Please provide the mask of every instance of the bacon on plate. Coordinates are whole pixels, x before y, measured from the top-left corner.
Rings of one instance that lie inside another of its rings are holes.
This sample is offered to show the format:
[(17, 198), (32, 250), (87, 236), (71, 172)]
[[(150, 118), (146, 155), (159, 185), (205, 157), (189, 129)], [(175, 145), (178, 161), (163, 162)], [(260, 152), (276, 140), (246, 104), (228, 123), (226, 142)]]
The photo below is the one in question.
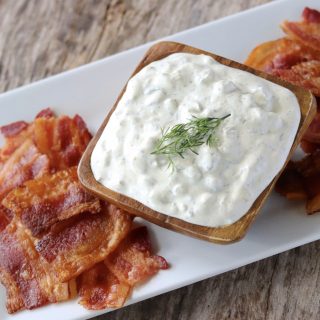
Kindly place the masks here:
[(300, 43), (291, 39), (285, 38), (280, 39), (264, 43), (255, 48), (248, 57), (245, 63), (246, 64), (252, 67), (279, 77), (294, 84), (310, 89), (315, 95), (320, 95), (320, 51), (307, 47)]
[(127, 235), (130, 230), (132, 221), (132, 217), (121, 210), (112, 205), (105, 204), (99, 214), (84, 213), (59, 224), (52, 230), (37, 242), (36, 249), (43, 258), (50, 264), (53, 277), (61, 282), (67, 281), (77, 276), (97, 263), (105, 259), (118, 245), (123, 238)]
[[(274, 65), (273, 61), (277, 58), (275, 54), (271, 60), (272, 67), (269, 72), (295, 84), (311, 90), (317, 96), (317, 101), (319, 104), (320, 88), (320, 12), (309, 8), (305, 8), (302, 14), (302, 21), (298, 22), (290, 22), (286, 21), (281, 25), (289, 38), (288, 40), (284, 39), (282, 41), (290, 41), (291, 46), (284, 46), (282, 54), (285, 61), (292, 52), (292, 47), (301, 48), (294, 53), (300, 57), (289, 66)], [(320, 211), (320, 111), (318, 106), (318, 112), (306, 132), (301, 141), (301, 147), (308, 155), (301, 160), (296, 162), (290, 162), (282, 174), (276, 186), (276, 191), (290, 199), (297, 200), (306, 199), (306, 210), (307, 214), (312, 214)], [(254, 53), (251, 57), (251, 61), (254, 60)]]
[(91, 136), (84, 122), (80, 116), (77, 115), (73, 118), (62, 116), (58, 118), (52, 117), (40, 117), (35, 119), (34, 124), (34, 140), (36, 145), (41, 153), (45, 154), (49, 157), (52, 168), (56, 170), (60, 170), (77, 165), (85, 149), (91, 138)]
[(295, 162), (291, 161), (278, 181), (276, 187), (276, 191), (292, 200), (297, 200), (306, 199), (306, 210), (307, 214), (312, 214), (320, 211), (320, 150), (306, 156), (302, 160)]
[(288, 34), (289, 37), (303, 44), (316, 50), (320, 50), (320, 12), (316, 10), (306, 7), (302, 14), (302, 21), (298, 22), (293, 22), (285, 21), (282, 25), (284, 32)]
[(275, 69), (288, 69), (297, 64), (305, 61), (320, 60), (320, 52), (288, 38), (281, 38), (279, 39), (263, 43), (254, 48), (249, 55), (245, 63), (246, 64), (254, 68), (267, 72), (271, 72)]
[(290, 22), (286, 21), (281, 25), (288, 37), (264, 43), (256, 47), (249, 55), (245, 63), (252, 67), (269, 73), (288, 81), (311, 90), (316, 95), (320, 96), (320, 12), (309, 8), (305, 8), (302, 14), (302, 21), (298, 22)]
[(89, 310), (99, 310), (107, 308), (117, 308), (122, 307), (130, 293), (131, 287), (129, 284), (120, 281), (107, 267), (103, 261), (82, 274), (77, 279), (77, 283), (80, 299), (79, 303)]
[(40, 111), (32, 123), (20, 121), (0, 128), (5, 138), (4, 146), (0, 150), (0, 282), (5, 286), (7, 293), (7, 309), (9, 313), (27, 309), (33, 309), (51, 303), (68, 300), (78, 293), (76, 283), (77, 277), (82, 304), (89, 309), (98, 309), (122, 306), (127, 298), (133, 285), (156, 273), (161, 268), (167, 268), (167, 263), (163, 258), (152, 255), (146, 229), (142, 228), (131, 231), (133, 217), (112, 205), (101, 201), (84, 190), (80, 184), (77, 174), (77, 165), (91, 138), (90, 134), (83, 119), (77, 115), (72, 118), (65, 116), (56, 117), (50, 108)]
[(68, 283), (61, 283), (53, 281), (48, 272), (48, 266), (42, 262), (39, 255), (36, 251), (31, 240), (26, 232), (20, 226), (12, 221), (0, 234), (0, 280), (7, 290), (7, 300), (6, 304), (8, 312), (11, 313), (25, 309), (33, 309), (47, 304), (66, 300), (70, 298), (70, 295)]
[(0, 233), (4, 230), (9, 223), (10, 222), (10, 218), (8, 217), (6, 208), (4, 208), (0, 203)]
[(20, 186), (25, 182), (32, 179), (40, 177), (45, 174), (49, 172), (50, 168), (49, 164), (49, 160), (47, 156), (43, 154), (41, 154), (37, 148), (32, 141), (33, 140), (28, 139), (17, 148), (14, 152), (7, 160), (3, 165), (0, 171), (0, 200), (9, 192), (16, 187)]
[(33, 130), (32, 125), (28, 124), (25, 128), (24, 126), (20, 126), (21, 130), (17, 131), (16, 129), (16, 135), (13, 135), (11, 130), (10, 129), (11, 126), (15, 127), (17, 125), (14, 123), (9, 125), (0, 127), (0, 131), (3, 135), (5, 139), (5, 143), (4, 144), (0, 150), (0, 162), (3, 163), (7, 161), (9, 157), (13, 154), (15, 150), (21, 146), (26, 140), (32, 140), (32, 134)]
[(298, 64), (294, 65), (289, 69), (273, 69), (272, 74), (290, 82), (298, 86), (300, 86), (310, 90), (315, 94), (320, 96), (320, 60), (309, 60), (311, 61), (302, 62)]
[(31, 309), (52, 303), (69, 299), (72, 294), (69, 284), (81, 273), (103, 260), (109, 253), (113, 251), (130, 230), (132, 218), (128, 215), (111, 205), (105, 205), (103, 211), (93, 214), (86, 212), (54, 225), (50, 232), (39, 238), (35, 238), (30, 235), (30, 230), (21, 223), (12, 210), (13, 219), (0, 234), (0, 280), (7, 289), (7, 309), (11, 313), (24, 309)]
[[(28, 123), (24, 121), (19, 121), (6, 125), (0, 127), (0, 133), (4, 136), (5, 140), (5, 144), (0, 150), (0, 163), (5, 162), (16, 149), (23, 143), (28, 139), (32, 140), (33, 136), (33, 123)], [(46, 117), (46, 118), (55, 116), (53, 112), (49, 107), (39, 112), (36, 118)]]
[(152, 254), (152, 249), (150, 240), (148, 235), (148, 231), (146, 227), (138, 227), (140, 228), (133, 229), (130, 234), (121, 244), (116, 251), (109, 255), (105, 262), (109, 269), (121, 280), (131, 285), (134, 285), (139, 282), (143, 281), (147, 278), (156, 273), (161, 269), (167, 269), (168, 265), (166, 261), (163, 257)]
[(77, 280), (79, 294), (81, 298), (80, 303), (88, 309), (98, 309), (120, 307), (123, 305), (131, 289), (137, 284), (144, 281), (151, 276), (155, 274), (161, 269), (168, 269), (168, 262), (162, 256), (153, 255), (151, 244), (146, 227), (139, 227), (132, 230), (128, 236), (124, 239), (114, 252), (109, 255), (104, 262), (96, 266), (92, 269), (82, 274)]
[(100, 211), (100, 201), (95, 197), (85, 191), (80, 184), (77, 175), (77, 166), (61, 171), (54, 174), (47, 174), (38, 179), (28, 181), (22, 186), (13, 190), (3, 199), (2, 203), (8, 210), (12, 211), (31, 232), (33, 236), (38, 237), (44, 232), (48, 231), (50, 227), (59, 221), (65, 220), (80, 213), (85, 212), (96, 213)]

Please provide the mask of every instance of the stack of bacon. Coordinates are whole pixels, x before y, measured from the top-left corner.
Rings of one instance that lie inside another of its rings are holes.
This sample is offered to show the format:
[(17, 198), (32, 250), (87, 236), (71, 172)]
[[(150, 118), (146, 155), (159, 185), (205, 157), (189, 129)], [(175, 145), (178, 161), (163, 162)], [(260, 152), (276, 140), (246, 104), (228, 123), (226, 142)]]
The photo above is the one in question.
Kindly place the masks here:
[(154, 274), (160, 269), (167, 269), (167, 262), (161, 257), (153, 255), (146, 228), (133, 228), (131, 216), (114, 206), (99, 200), (82, 189), (77, 177), (77, 166), (81, 156), (91, 138), (84, 121), (77, 115), (72, 119), (66, 116), (56, 117), (49, 108), (39, 113), (32, 123), (21, 121), (0, 128), (6, 142), (0, 152), (0, 280), (7, 290), (7, 309), (9, 313), (25, 309), (33, 309), (47, 304), (71, 299), (79, 293), (80, 303), (89, 309), (97, 309), (122, 306), (134, 285)]
[(261, 70), (279, 77), (296, 85), (301, 86), (312, 91), (316, 97), (318, 104), (318, 111), (314, 119), (303, 138), (301, 142), (301, 147), (305, 153), (309, 154), (305, 158), (298, 162), (290, 162), (278, 182), (276, 189), (278, 192), (290, 199), (306, 199), (306, 212), (310, 214), (320, 211), (320, 182), (318, 182), (320, 175), (320, 11), (308, 8), (304, 8), (302, 15), (302, 21), (298, 22), (293, 22), (285, 21), (282, 25), (282, 30), (286, 33), (286, 37), (277, 40), (264, 43), (255, 48), (250, 54), (245, 63), (253, 68)]
[(309, 8), (304, 8), (302, 15), (302, 22), (293, 22), (285, 21), (281, 26), (286, 35), (286, 37), (264, 43), (258, 46), (251, 52), (246, 61), (245, 64), (252, 67), (280, 77), (281, 78), (300, 86), (310, 89), (316, 96), (320, 96), (320, 12)]

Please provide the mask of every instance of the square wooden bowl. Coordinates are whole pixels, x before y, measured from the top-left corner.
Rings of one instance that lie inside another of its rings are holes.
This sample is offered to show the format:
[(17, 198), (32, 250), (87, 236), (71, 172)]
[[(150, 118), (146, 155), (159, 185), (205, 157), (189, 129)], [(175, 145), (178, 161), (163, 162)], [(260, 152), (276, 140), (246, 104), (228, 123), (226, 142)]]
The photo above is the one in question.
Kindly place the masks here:
[[(90, 143), (81, 160), (78, 171), (80, 181), (87, 190), (125, 210), (130, 213), (143, 218), (163, 227), (189, 235), (198, 238), (217, 243), (230, 243), (242, 239), (272, 190), (283, 169), (277, 174), (273, 180), (257, 198), (248, 212), (239, 220), (232, 224), (221, 227), (208, 227), (196, 225), (164, 214), (153, 210), (136, 200), (106, 188), (94, 178), (90, 163), (92, 152), (101, 135), (124, 92), (127, 86), (125, 86), (113, 107), (110, 111), (96, 134)], [(295, 94), (299, 102), (301, 113), (301, 118), (298, 130), (293, 144), (286, 160), (286, 164), (297, 147), (302, 137), (312, 120), (316, 112), (316, 104), (315, 99), (311, 92), (274, 77), (268, 74), (258, 71), (236, 62), (199, 49), (178, 43), (170, 42), (161, 42), (154, 45), (149, 49), (131, 77), (137, 73), (145, 66), (154, 61), (159, 60), (173, 53), (182, 52), (196, 54), (204, 54), (212, 57), (219, 62), (227, 66), (243, 70), (251, 73), (287, 88)]]

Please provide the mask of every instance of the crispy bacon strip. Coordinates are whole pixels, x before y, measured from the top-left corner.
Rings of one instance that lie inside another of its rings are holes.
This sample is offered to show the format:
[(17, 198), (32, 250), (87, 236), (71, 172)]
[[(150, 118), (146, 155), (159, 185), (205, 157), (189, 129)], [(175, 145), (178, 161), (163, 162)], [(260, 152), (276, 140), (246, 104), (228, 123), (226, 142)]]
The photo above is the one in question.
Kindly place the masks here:
[(92, 136), (88, 130), (87, 126), (82, 117), (77, 114), (76, 114), (73, 119), (73, 121), (79, 133), (78, 135), (80, 143), (86, 148), (86, 147), (90, 140), (91, 140)]
[(7, 135), (5, 138), (5, 142), (4, 146), (0, 149), (0, 162), (5, 163), (14, 152), (27, 140), (31, 140), (32, 138), (32, 125), (28, 125), (27, 127), (15, 135)]
[(320, 194), (316, 194), (315, 196), (309, 199), (308, 200), (306, 203), (306, 210), (307, 214), (311, 215), (312, 214), (316, 213), (320, 211)]
[(81, 298), (79, 302), (82, 305), (87, 309), (92, 310), (101, 310), (107, 308), (118, 308), (124, 305), (132, 287), (126, 283), (120, 281), (107, 267), (103, 262), (102, 262), (82, 274), (77, 279), (77, 284), (79, 295)]
[(63, 116), (56, 118), (50, 107), (38, 113), (33, 123), (29, 124), (23, 121), (20, 121), (0, 128), (6, 139), (4, 147), (0, 151), (0, 169), (3, 164), (15, 151), (19, 147), (28, 139), (32, 140), (41, 154), (47, 155), (50, 160), (51, 168), (57, 170), (65, 169), (69, 167), (77, 165), (84, 151), (92, 136), (89, 132), (83, 119), (78, 114), (73, 118)]
[(49, 107), (39, 113), (33, 123), (20, 122), (3, 127), (2, 131), (6, 138), (5, 147), (0, 150), (0, 212), (0, 282), (7, 288), (7, 308), (10, 314), (19, 310), (36, 308), (46, 304), (70, 299), (76, 292), (75, 280), (81, 274), (78, 280), (83, 304), (89, 309), (97, 309), (122, 306), (127, 298), (133, 285), (156, 273), (160, 269), (167, 269), (167, 262), (161, 257), (152, 255), (146, 229), (139, 228), (131, 232), (129, 238), (124, 240), (131, 228), (132, 217), (112, 205), (105, 203), (101, 205), (100, 201), (85, 192), (79, 184), (76, 166), (91, 137), (82, 118), (77, 115), (72, 119), (65, 116), (56, 118)]
[(300, 86), (310, 90), (316, 95), (320, 95), (320, 61), (315, 60), (311, 60), (297, 64), (293, 66), (289, 69), (274, 69), (271, 73), (298, 86)]
[(304, 138), (303, 138), (300, 143), (300, 145), (303, 151), (308, 154), (315, 152), (320, 146), (320, 145), (319, 145), (315, 143), (310, 142)]
[(0, 204), (0, 233), (4, 230), (9, 223), (10, 222), (10, 218), (8, 216), (5, 208)]
[(316, 175), (320, 172), (320, 151), (318, 151), (314, 153), (305, 157), (301, 160), (296, 162), (294, 162), (294, 166), (297, 171), (298, 172), (305, 178), (309, 178)]
[[(320, 97), (320, 12), (309, 8), (305, 8), (302, 15), (303, 20), (300, 22), (284, 22), (282, 27), (289, 37), (276, 40), (264, 43), (255, 48), (250, 54), (245, 63), (252, 67), (269, 73), (279, 77), (296, 85), (301, 86), (312, 91), (316, 96)], [(318, 113), (307, 131), (301, 142), (302, 149), (307, 153), (311, 153), (320, 148), (320, 113), (318, 109)], [(292, 176), (292, 172), (288, 172), (286, 176)], [(319, 104), (319, 97), (317, 99)]]
[(291, 162), (279, 179), (276, 186), (276, 191), (290, 199), (297, 200), (306, 199), (306, 210), (307, 214), (312, 214), (320, 211), (320, 150), (313, 153), (296, 162)]
[(2, 204), (19, 218), (24, 225), (29, 229), (34, 237), (38, 237), (45, 232), (49, 230), (51, 226), (58, 222), (79, 214), (83, 212), (98, 213), (101, 208), (99, 200), (95, 197), (85, 191), (81, 186), (77, 176), (77, 166), (72, 168), (52, 174), (48, 174), (39, 179), (27, 181), (23, 186), (12, 191), (3, 199)]
[(146, 227), (142, 227), (132, 230), (130, 234), (112, 254), (108, 256), (105, 262), (107, 266), (120, 280), (133, 286), (134, 285), (157, 273), (161, 269), (167, 269), (168, 265), (166, 261), (163, 257), (152, 255), (151, 243), (148, 236), (148, 231)]
[(274, 69), (288, 69), (297, 64), (302, 62), (316, 60), (320, 60), (320, 52), (293, 40), (286, 38), (281, 38), (279, 39), (263, 43), (259, 45), (254, 49), (253, 49), (244, 63), (252, 67), (263, 71), (270, 72)]
[(37, 118), (34, 122), (34, 138), (36, 146), (39, 148), (40, 152), (47, 155), (53, 168), (57, 170), (68, 168), (68, 167), (77, 165), (85, 149), (91, 138), (91, 136), (84, 122), (81, 117), (77, 115), (72, 119), (66, 116), (58, 117), (60, 118), (44, 117)]
[(31, 140), (26, 140), (10, 157), (5, 163), (2, 168), (0, 172), (0, 200), (9, 192), (14, 188), (21, 185), (26, 181), (39, 177), (49, 172), (49, 160), (46, 155), (40, 154), (38, 150)]
[(36, 251), (31, 240), (21, 227), (12, 222), (0, 235), (0, 282), (6, 287), (7, 293), (7, 311), (11, 313), (24, 309), (33, 309), (44, 305), (50, 302), (55, 302), (67, 300), (70, 296), (68, 285), (67, 283), (59, 283), (55, 282), (48, 276), (47, 271), (48, 265), (43, 264), (40, 260), (39, 256)]
[(306, 7), (303, 11), (302, 16), (304, 21), (312, 23), (320, 23), (320, 12), (314, 9), (313, 9)]
[(52, 273), (55, 279), (61, 282), (65, 282), (77, 276), (97, 263), (105, 259), (118, 245), (121, 240), (127, 235), (131, 228), (132, 218), (126, 213), (112, 205), (105, 204), (100, 214), (85, 213), (68, 220), (63, 225), (58, 225), (56, 229), (51, 231), (40, 240), (37, 245), (37, 250), (40, 254), (51, 266)]
[(315, 95), (320, 95), (320, 52), (289, 39), (284, 38), (264, 43), (255, 48), (250, 54), (245, 63), (254, 68), (267, 72), (299, 86), (302, 86), (311, 90)]
[(300, 173), (296, 169), (295, 165), (291, 160), (287, 166), (285, 170), (280, 177), (276, 185), (275, 190), (282, 195), (286, 197), (290, 200), (305, 200), (309, 197), (305, 188), (304, 180)]
[(77, 279), (79, 295), (81, 296), (80, 304), (89, 309), (97, 310), (105, 308), (110, 308), (121, 307), (124, 303), (132, 287), (138, 283), (144, 281), (151, 276), (157, 273), (161, 269), (168, 269), (168, 264), (164, 258), (152, 254), (152, 250), (151, 245), (146, 227), (140, 227), (131, 231), (129, 235), (124, 239), (114, 252), (109, 255), (106, 260), (83, 274)]
[[(33, 132), (34, 128), (32, 123), (28, 124), (27, 122), (23, 121), (19, 121), (0, 127), (0, 132), (4, 135), (5, 139), (5, 144), (0, 150), (0, 163), (4, 163), (16, 149), (28, 139), (33, 139)], [(47, 117), (45, 118), (51, 117), (55, 117), (51, 109), (47, 108), (39, 112), (36, 118)]]
[(320, 148), (320, 112), (318, 111), (312, 122), (306, 132), (301, 142), (301, 146), (303, 150), (307, 153), (311, 153)]
[(55, 117), (55, 115), (51, 109), (52, 108), (47, 108), (42, 110), (36, 115), (35, 119), (40, 118), (48, 118)]
[(0, 131), (6, 138), (15, 136), (19, 134), (23, 131), (27, 129), (28, 125), (28, 123), (24, 121), (16, 121), (18, 122), (11, 123), (11, 124), (0, 127)]
[(303, 20), (300, 22), (293, 22), (285, 21), (282, 25), (283, 30), (287, 33), (290, 38), (316, 50), (320, 50), (320, 12), (316, 10), (308, 8), (305, 8), (302, 15)]
[(295, 84), (311, 90), (316, 95), (320, 95), (320, 23), (317, 18), (320, 14), (318, 11), (306, 8), (303, 13), (303, 22), (284, 22), (283, 27), (284, 31), (289, 34), (290, 39), (284, 38), (264, 43), (255, 48), (250, 54), (245, 63), (254, 68), (270, 73)]

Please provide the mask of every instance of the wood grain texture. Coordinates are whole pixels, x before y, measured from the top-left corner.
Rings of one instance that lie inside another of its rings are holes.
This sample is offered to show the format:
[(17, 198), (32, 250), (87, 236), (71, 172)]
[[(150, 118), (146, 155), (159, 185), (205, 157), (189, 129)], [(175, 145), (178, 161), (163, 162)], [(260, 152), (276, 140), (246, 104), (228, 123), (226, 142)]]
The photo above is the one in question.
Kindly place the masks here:
[(98, 196), (132, 214), (143, 218), (160, 226), (211, 242), (223, 244), (229, 243), (241, 240), (247, 232), (250, 226), (258, 214), (261, 208), (272, 191), (281, 173), (292, 156), (313, 119), (316, 113), (316, 102), (314, 97), (310, 91), (291, 84), (264, 72), (253, 69), (247, 66), (234, 61), (197, 48), (175, 42), (162, 41), (155, 44), (147, 51), (133, 73), (131, 77), (135, 75), (150, 63), (165, 58), (171, 54), (178, 53), (204, 54), (210, 56), (223, 65), (251, 73), (255, 75), (268, 80), (289, 89), (296, 97), (299, 103), (301, 115), (301, 119), (299, 125), (298, 130), (284, 165), (280, 171), (257, 198), (244, 216), (232, 224), (220, 227), (209, 227), (193, 224), (180, 219), (163, 214), (152, 209), (140, 202), (134, 199), (105, 187), (95, 179), (91, 167), (91, 157), (94, 149), (118, 104), (126, 89), (126, 85), (122, 90), (115, 103), (103, 122), (97, 133), (92, 139), (81, 160), (78, 169), (79, 178), (84, 187)]
[[(0, 5), (0, 91), (4, 91), (80, 65), (145, 42), (231, 14), (270, 1), (266, 0), (129, 0), (120, 1), (68, 0), (1, 0)], [(293, 320), (299, 319), (318, 320), (320, 312), (320, 241), (315, 242), (227, 273), (96, 318), (96, 320), (208, 320), (240, 319)]]

